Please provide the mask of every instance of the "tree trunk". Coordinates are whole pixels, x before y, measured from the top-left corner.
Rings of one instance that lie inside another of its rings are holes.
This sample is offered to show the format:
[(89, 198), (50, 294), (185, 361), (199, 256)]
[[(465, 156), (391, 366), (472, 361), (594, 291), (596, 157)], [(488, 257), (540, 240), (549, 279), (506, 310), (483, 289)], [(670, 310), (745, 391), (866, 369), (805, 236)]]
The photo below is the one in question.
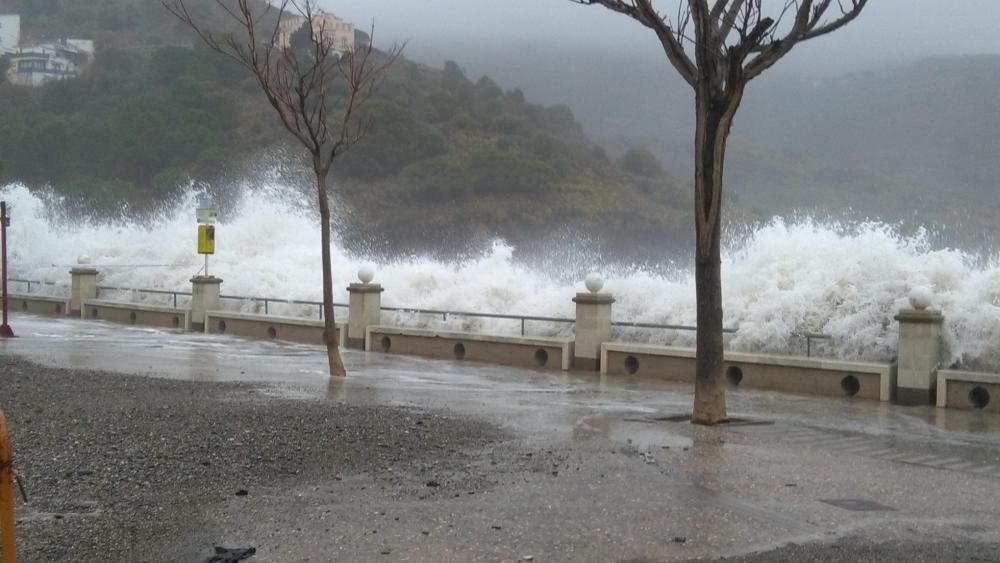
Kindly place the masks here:
[(698, 424), (712, 425), (727, 422), (726, 387), (724, 373), (723, 316), (721, 274), (721, 231), (722, 183), (726, 141), (741, 96), (737, 93), (720, 99), (710, 94), (707, 85), (697, 91), (696, 163), (695, 182), (696, 252), (695, 268), (697, 311), (697, 325), (695, 393), (692, 422)]
[(341, 356), (336, 335), (336, 327), (333, 304), (333, 281), (332, 270), (330, 213), (327, 189), (327, 178), (329, 171), (317, 165), (313, 167), (316, 175), (321, 226), (323, 285), (324, 340), (327, 348), (329, 371), (331, 377), (346, 377), (346, 371)]

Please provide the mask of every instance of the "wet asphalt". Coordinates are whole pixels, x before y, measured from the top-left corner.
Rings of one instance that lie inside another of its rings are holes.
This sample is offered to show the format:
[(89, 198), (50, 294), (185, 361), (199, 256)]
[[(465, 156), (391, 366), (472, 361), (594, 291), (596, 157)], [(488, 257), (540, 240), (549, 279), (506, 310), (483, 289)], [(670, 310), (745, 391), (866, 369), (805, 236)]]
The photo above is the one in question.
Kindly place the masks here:
[(664, 420), (687, 411), (691, 391), (684, 386), (627, 378), (610, 381), (591, 374), (567, 374), (349, 352), (346, 357), (351, 377), (331, 382), (322, 372), (323, 357), (310, 347), (245, 341), (86, 322), (14, 316), (19, 339), (0, 343), (0, 401), (14, 428), (19, 465), (30, 479), (32, 503), (18, 508), (25, 561), (197, 561), (216, 544), (255, 545), (259, 561), (999, 561), (1000, 421), (995, 415), (741, 391), (731, 393), (731, 411), (749, 423), (712, 430)]

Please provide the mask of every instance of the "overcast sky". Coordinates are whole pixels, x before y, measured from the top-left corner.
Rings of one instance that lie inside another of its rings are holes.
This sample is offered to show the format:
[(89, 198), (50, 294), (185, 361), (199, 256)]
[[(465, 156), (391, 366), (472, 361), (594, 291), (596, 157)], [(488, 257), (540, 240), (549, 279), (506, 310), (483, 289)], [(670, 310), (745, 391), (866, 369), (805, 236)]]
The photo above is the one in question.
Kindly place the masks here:
[[(492, 47), (512, 42), (531, 45), (548, 45), (558, 49), (629, 49), (655, 53), (658, 45), (652, 33), (625, 17), (595, 6), (579, 6), (567, 0), (320, 0), (324, 7), (364, 28), (375, 20), (379, 43), (408, 39), (410, 58), (432, 58), (443, 50), (466, 44), (481, 44)], [(912, 59), (935, 54), (1000, 53), (1000, 0), (871, 0), (870, 5), (857, 21), (844, 30), (801, 47), (792, 64), (821, 63), (853, 67)], [(662, 6), (676, 5), (676, 0), (660, 0)], [(461, 61), (461, 52), (457, 49), (451, 58)]]

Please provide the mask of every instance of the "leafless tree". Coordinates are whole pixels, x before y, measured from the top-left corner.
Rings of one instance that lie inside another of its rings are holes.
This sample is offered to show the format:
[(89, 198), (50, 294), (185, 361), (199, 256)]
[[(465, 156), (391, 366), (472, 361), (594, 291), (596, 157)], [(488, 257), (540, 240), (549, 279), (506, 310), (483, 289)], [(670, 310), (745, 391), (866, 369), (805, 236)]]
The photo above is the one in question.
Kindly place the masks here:
[[(331, 251), (331, 234), (328, 181), (336, 159), (364, 138), (373, 126), (372, 119), (364, 113), (363, 108), (388, 70), (401, 56), (402, 46), (394, 46), (385, 53), (375, 51), (372, 41), (361, 42), (353, 49), (339, 50), (333, 34), (315, 0), (281, 0), (275, 3), (259, 0), (210, 0), (228, 15), (235, 31), (226, 32), (204, 29), (189, 6), (190, 0), (160, 0), (168, 11), (194, 30), (206, 45), (238, 63), (251, 74), (286, 130), (308, 151), (315, 178), (321, 225), (323, 287), (324, 339), (327, 346), (330, 376), (346, 376), (335, 333)], [(299, 18), (308, 36), (307, 48), (296, 49), (282, 24), (291, 18)]]
[(663, 11), (664, 2), (649, 0), (569, 0), (577, 4), (601, 6), (632, 18), (656, 34), (669, 61), (696, 93), (695, 182), (697, 333), (695, 396), (692, 422), (703, 424), (718, 424), (727, 420), (725, 381), (723, 377), (723, 320), (721, 278), (720, 224), (724, 159), (728, 135), (748, 83), (768, 69), (800, 43), (834, 32), (856, 19), (867, 5), (868, 0), (676, 0), (676, 10)]

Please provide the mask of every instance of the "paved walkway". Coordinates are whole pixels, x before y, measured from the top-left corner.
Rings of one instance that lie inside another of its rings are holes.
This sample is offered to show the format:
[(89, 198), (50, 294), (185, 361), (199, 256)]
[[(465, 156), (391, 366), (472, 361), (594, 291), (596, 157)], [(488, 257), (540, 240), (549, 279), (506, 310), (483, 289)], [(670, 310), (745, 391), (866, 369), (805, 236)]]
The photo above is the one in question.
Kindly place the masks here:
[[(265, 548), (255, 561), (522, 561), (660, 561), (731, 556), (775, 549), (789, 543), (814, 544), (813, 560), (833, 560), (841, 546), (883, 546), (883, 560), (912, 560), (899, 546), (925, 544), (982, 555), (1000, 540), (1000, 417), (988, 413), (899, 407), (865, 401), (821, 399), (742, 390), (730, 393), (730, 412), (744, 421), (724, 428), (703, 428), (672, 420), (688, 412), (691, 399), (687, 386), (630, 378), (609, 379), (590, 374), (569, 374), (348, 352), (349, 379), (331, 382), (323, 373), (324, 358), (315, 348), (238, 340), (230, 337), (191, 335), (90, 322), (15, 316), (12, 323), (21, 338), (0, 343), (0, 350), (55, 366), (106, 370), (196, 381), (242, 381), (260, 384), (276, 397), (368, 405), (398, 405), (447, 410), (498, 424), (519, 437), (521, 455), (536, 454), (545, 467), (496, 475), (489, 490), (445, 498), (425, 498), (359, 489), (357, 480), (330, 480), (294, 491), (273, 490), (252, 507), (234, 502), (217, 508), (232, 541), (256, 538)], [(498, 460), (485, 453), (479, 462), (486, 470)]]

